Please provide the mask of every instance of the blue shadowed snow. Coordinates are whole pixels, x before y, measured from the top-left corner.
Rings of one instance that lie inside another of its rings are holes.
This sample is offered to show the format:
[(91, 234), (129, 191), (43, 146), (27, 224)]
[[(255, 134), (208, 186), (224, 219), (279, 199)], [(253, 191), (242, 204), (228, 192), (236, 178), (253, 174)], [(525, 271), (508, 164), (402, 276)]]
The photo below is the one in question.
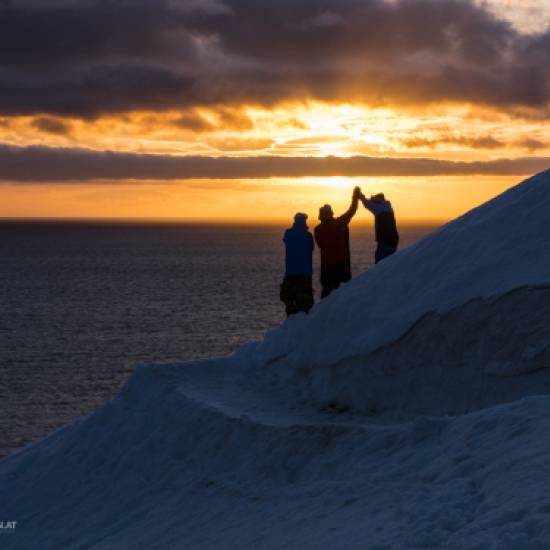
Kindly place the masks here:
[(114, 400), (89, 417), (83, 418), (0, 461), (0, 521), (17, 521), (13, 534), (0, 533), (2, 548), (29, 549), (290, 549), (360, 548), (370, 550), (429, 548), (550, 550), (550, 381), (547, 328), (550, 317), (550, 223), (550, 173), (545, 171), (395, 255), (339, 289), (306, 315), (293, 316), (259, 343), (248, 344), (227, 358), (183, 363), (139, 365)]

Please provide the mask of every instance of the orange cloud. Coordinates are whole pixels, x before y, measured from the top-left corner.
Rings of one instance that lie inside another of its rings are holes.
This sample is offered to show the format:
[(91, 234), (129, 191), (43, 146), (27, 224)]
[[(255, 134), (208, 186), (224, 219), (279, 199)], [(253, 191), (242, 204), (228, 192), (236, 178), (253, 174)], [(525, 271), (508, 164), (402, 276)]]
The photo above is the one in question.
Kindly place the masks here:
[(524, 138), (517, 140), (506, 141), (497, 139), (490, 135), (478, 137), (462, 136), (447, 136), (430, 139), (418, 137), (409, 139), (404, 139), (400, 140), (401, 144), (408, 148), (427, 148), (434, 149), (441, 145), (455, 145), (472, 149), (484, 149), (488, 150), (499, 149), (524, 149), (530, 152), (548, 148), (549, 144), (537, 139), (529, 138)]
[(37, 117), (31, 121), (31, 126), (39, 131), (44, 132), (48, 134), (61, 135), (65, 136), (71, 134), (71, 128), (69, 124), (63, 120), (58, 118), (52, 117), (48, 117), (45, 116), (41, 117)]
[(460, 136), (446, 136), (433, 139), (418, 138), (406, 139), (400, 141), (401, 144), (408, 148), (421, 148), (425, 147), (433, 149), (443, 144), (448, 145), (456, 145), (476, 149), (497, 149), (506, 148), (508, 144), (489, 135), (478, 137)]
[(525, 149), (529, 152), (532, 152), (543, 149), (548, 149), (550, 146), (550, 144), (533, 138), (528, 138), (526, 137), (519, 140), (513, 141), (512, 145), (518, 148)]
[(265, 138), (255, 139), (223, 138), (219, 138), (217, 139), (211, 139), (207, 141), (208, 145), (220, 151), (227, 152), (236, 152), (253, 151), (264, 150), (269, 148), (276, 142), (272, 139)]

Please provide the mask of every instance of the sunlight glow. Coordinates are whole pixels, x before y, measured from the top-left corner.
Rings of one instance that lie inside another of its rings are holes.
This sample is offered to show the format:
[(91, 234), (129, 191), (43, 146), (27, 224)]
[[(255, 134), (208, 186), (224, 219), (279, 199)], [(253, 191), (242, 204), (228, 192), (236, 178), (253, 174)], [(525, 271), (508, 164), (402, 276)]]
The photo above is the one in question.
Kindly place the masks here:
[(505, 156), (511, 158), (549, 149), (550, 130), (545, 120), (523, 120), (520, 130), (514, 118), (465, 106), (460, 107), (440, 106), (431, 108), (429, 112), (415, 110), (372, 109), (362, 106), (334, 105), (317, 102), (305, 104), (288, 104), (272, 110), (254, 108), (210, 110), (202, 109), (184, 113), (172, 111), (163, 113), (137, 112), (120, 117), (106, 116), (96, 120), (60, 119), (53, 117), (17, 117), (0, 119), (0, 140), (4, 143), (18, 146), (39, 145), (54, 147), (82, 147), (91, 149), (175, 155), (242, 156), (273, 155), (286, 156), (348, 156), (356, 154), (439, 158), (453, 160), (480, 160), (490, 155), (494, 157)]
[[(242, 109), (202, 109), (189, 112), (134, 112), (122, 117), (106, 116), (96, 120), (60, 119), (53, 117), (21, 117), (0, 119), (0, 139), (2, 143), (20, 146), (35, 145), (183, 156), (188, 155), (248, 157), (253, 156), (346, 156), (359, 155), (470, 161), (549, 154), (550, 129), (545, 120), (523, 120), (520, 126), (515, 118), (467, 106), (435, 106), (428, 111), (420, 110), (371, 109), (367, 107), (310, 102), (306, 104), (286, 104), (271, 110), (246, 107)], [(318, 177), (314, 178), (276, 178), (242, 181), (205, 180), (173, 182), (102, 182), (101, 188), (86, 184), (43, 187), (33, 187), (34, 204), (30, 209), (27, 197), (32, 186), (4, 186), (0, 191), (0, 216), (118, 216), (254, 218), (290, 217), (300, 208), (314, 214), (321, 205), (329, 201), (337, 211), (348, 209), (352, 189), (358, 184), (368, 196), (381, 191), (389, 195), (400, 216), (455, 217), (517, 182), (522, 178), (494, 178), (487, 180), (477, 177), (451, 178), (426, 178)]]

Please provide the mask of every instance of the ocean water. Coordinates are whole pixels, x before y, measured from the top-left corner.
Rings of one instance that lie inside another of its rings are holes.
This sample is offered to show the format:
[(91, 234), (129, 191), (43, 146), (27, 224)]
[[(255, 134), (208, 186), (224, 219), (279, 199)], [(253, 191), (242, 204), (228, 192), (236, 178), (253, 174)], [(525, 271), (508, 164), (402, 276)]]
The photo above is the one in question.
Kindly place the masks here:
[[(279, 326), (286, 316), (278, 295), (284, 271), (283, 230), (291, 224), (221, 224), (136, 222), (0, 221), (0, 458), (76, 419), (91, 413), (116, 394), (137, 363), (176, 360), (181, 361), (225, 355), (238, 349), (245, 342), (261, 339), (265, 331)], [(373, 266), (374, 250), (373, 223), (353, 223), (349, 226), (353, 277)], [(441, 222), (399, 222), (402, 249), (439, 227)], [(315, 300), (320, 298), (318, 251), (314, 257)]]

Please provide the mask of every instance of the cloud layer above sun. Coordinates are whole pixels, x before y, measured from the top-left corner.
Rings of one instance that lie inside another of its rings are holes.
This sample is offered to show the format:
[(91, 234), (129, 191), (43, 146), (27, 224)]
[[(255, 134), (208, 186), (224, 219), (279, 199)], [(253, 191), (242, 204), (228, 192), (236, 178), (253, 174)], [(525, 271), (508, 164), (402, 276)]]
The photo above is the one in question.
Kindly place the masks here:
[(326, 177), (378, 177), (382, 176), (401, 177), (451, 175), (519, 175), (541, 171), (550, 167), (550, 159), (538, 157), (469, 162), (462, 162), (422, 158), (380, 158), (364, 156), (338, 157), (333, 156), (311, 157), (258, 156), (234, 157), (176, 156), (88, 151), (79, 149), (70, 150), (39, 147), (17, 148), (0, 145), (0, 181), (17, 182), (67, 182), (129, 180), (145, 181), (150, 180), (181, 181), (201, 179), (217, 180), (287, 178)]
[(550, 96), (549, 75), (550, 31), (526, 35), (488, 6), (465, 0), (202, 0), (3, 0), (0, 5), (0, 116), (45, 114), (89, 118), (138, 110), (181, 110), (220, 105), (227, 106), (255, 105), (269, 107), (282, 102), (306, 100), (361, 103), (371, 106), (417, 106), (444, 102), (476, 104), (513, 112), (546, 113)]

